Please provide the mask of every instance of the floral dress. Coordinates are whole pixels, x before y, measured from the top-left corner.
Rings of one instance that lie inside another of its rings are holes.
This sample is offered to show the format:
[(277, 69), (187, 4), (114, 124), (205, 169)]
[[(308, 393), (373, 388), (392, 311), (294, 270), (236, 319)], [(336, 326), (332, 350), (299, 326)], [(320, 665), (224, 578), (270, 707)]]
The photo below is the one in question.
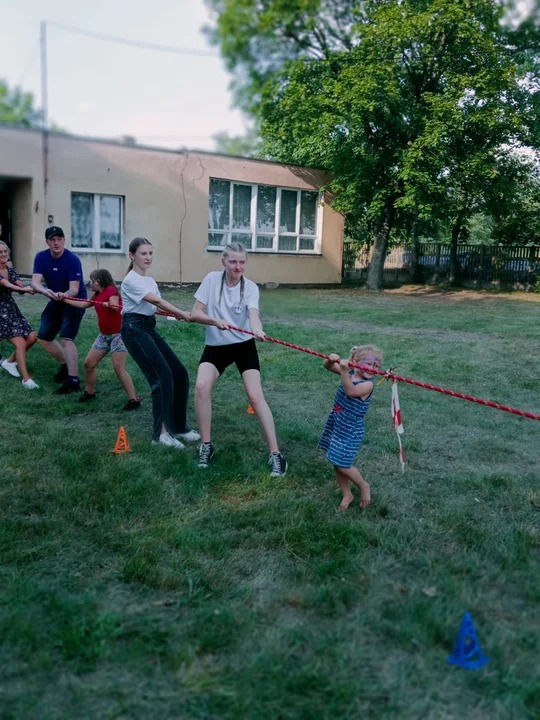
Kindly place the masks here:
[[(17, 304), (12, 296), (12, 291), (0, 285), (0, 340), (8, 339), (16, 337), (21, 337), (26, 339), (33, 329), (27, 320), (22, 314)], [(18, 273), (11, 267), (6, 267), (7, 272), (0, 273), (0, 279), (6, 279), (13, 284), (20, 279)]]

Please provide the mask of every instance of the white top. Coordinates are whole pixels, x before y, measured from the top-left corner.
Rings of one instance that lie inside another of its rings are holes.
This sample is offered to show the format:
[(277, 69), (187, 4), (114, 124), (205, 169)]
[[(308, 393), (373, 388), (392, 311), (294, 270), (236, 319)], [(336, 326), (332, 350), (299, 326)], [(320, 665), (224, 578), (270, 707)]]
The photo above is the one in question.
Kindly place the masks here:
[(136, 313), (149, 316), (154, 315), (157, 310), (156, 306), (142, 299), (150, 293), (154, 293), (157, 297), (161, 297), (157, 284), (152, 277), (143, 276), (131, 270), (126, 276), (121, 284), (122, 314), (131, 313)]
[[(219, 298), (223, 272), (216, 271), (208, 273), (195, 294), (195, 299), (206, 306), (206, 313), (212, 317), (226, 320), (228, 324), (247, 330), (250, 330), (248, 309), (259, 309), (259, 290), (256, 284), (248, 279), (244, 278), (244, 293), (243, 302), (240, 304), (241, 294), (241, 282), (230, 288), (224, 282), (221, 303), (219, 303)], [(212, 346), (220, 346), (244, 342), (250, 339), (250, 336), (236, 331), (227, 330), (222, 331), (213, 326), (206, 326), (206, 344)]]

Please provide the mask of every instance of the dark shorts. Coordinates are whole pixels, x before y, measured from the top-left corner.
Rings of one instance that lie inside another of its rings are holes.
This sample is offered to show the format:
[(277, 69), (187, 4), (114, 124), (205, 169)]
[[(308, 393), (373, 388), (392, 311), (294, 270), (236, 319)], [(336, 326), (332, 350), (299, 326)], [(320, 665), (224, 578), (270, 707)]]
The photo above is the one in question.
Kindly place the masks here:
[(51, 300), (45, 308), (41, 316), (40, 326), (38, 332), (38, 338), (45, 341), (53, 341), (59, 334), (61, 339), (65, 339), (75, 341), (85, 310), (72, 307), (61, 302)]
[(247, 370), (255, 370), (260, 371), (260, 365), (258, 353), (254, 339), (247, 340), (249, 341), (219, 346), (205, 346), (200, 363), (209, 363), (215, 366), (219, 373), (221, 375), (228, 366), (235, 363), (241, 376)]

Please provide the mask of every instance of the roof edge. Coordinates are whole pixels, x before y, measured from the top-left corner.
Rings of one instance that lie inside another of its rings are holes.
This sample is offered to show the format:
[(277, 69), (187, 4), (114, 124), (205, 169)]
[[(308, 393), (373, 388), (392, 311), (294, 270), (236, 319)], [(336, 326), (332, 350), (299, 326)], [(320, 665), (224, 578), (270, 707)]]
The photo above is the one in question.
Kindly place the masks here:
[[(167, 148), (158, 147), (138, 144), (132, 145), (124, 143), (120, 140), (80, 135), (49, 130), (47, 134), (51, 137), (82, 142), (103, 144), (117, 147), (132, 151), (137, 150), (158, 152), (181, 155), (199, 154), (217, 157), (223, 157), (252, 162), (263, 163), (281, 166), (298, 168), (311, 171), (318, 171), (329, 175), (329, 172), (323, 168), (306, 166), (290, 163), (258, 158), (234, 155), (197, 149), (185, 148), (174, 150)], [(14, 131), (40, 134), (43, 134), (43, 130), (36, 128), (29, 128), (8, 124), (0, 123), (0, 130)]]

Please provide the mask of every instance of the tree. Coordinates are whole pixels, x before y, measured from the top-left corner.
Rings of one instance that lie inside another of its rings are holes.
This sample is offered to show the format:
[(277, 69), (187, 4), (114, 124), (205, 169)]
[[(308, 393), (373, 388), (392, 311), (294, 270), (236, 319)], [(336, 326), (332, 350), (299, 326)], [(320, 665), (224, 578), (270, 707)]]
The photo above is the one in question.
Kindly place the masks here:
[(263, 143), (258, 132), (254, 128), (247, 131), (246, 135), (240, 136), (231, 136), (228, 132), (223, 131), (213, 136), (215, 153), (241, 157), (248, 157), (253, 158), (260, 157), (264, 157), (263, 150)]
[(41, 112), (35, 108), (33, 95), (18, 88), (19, 87), (10, 89), (5, 81), (0, 80), (0, 123), (8, 125), (14, 125), (25, 128), (36, 128), (40, 127), (41, 121)]
[(540, 245), (540, 172), (537, 168), (521, 185), (519, 194), (515, 196), (512, 206), (505, 212), (494, 212), (493, 220), (494, 224), (493, 231), (494, 242), (506, 244), (533, 245)]
[[(235, 76), (234, 87), (239, 104), (259, 118), (268, 155), (283, 161), (326, 168), (334, 176), (329, 188), (337, 195), (333, 205), (354, 219), (357, 215), (366, 219), (374, 246), (367, 287), (381, 289), (386, 250), (392, 228), (407, 227), (416, 233), (417, 223), (439, 212), (453, 217), (455, 240), (470, 215), (484, 202), (481, 190), (498, 170), (502, 146), (522, 144), (533, 139), (539, 94), (526, 70), (508, 51), (508, 32), (501, 24), (503, 6), (495, 0), (470, 0), (458, 3), (442, 0), (270, 0), (206, 0), (218, 14), (214, 36)], [(472, 193), (476, 202), (467, 202)]]

